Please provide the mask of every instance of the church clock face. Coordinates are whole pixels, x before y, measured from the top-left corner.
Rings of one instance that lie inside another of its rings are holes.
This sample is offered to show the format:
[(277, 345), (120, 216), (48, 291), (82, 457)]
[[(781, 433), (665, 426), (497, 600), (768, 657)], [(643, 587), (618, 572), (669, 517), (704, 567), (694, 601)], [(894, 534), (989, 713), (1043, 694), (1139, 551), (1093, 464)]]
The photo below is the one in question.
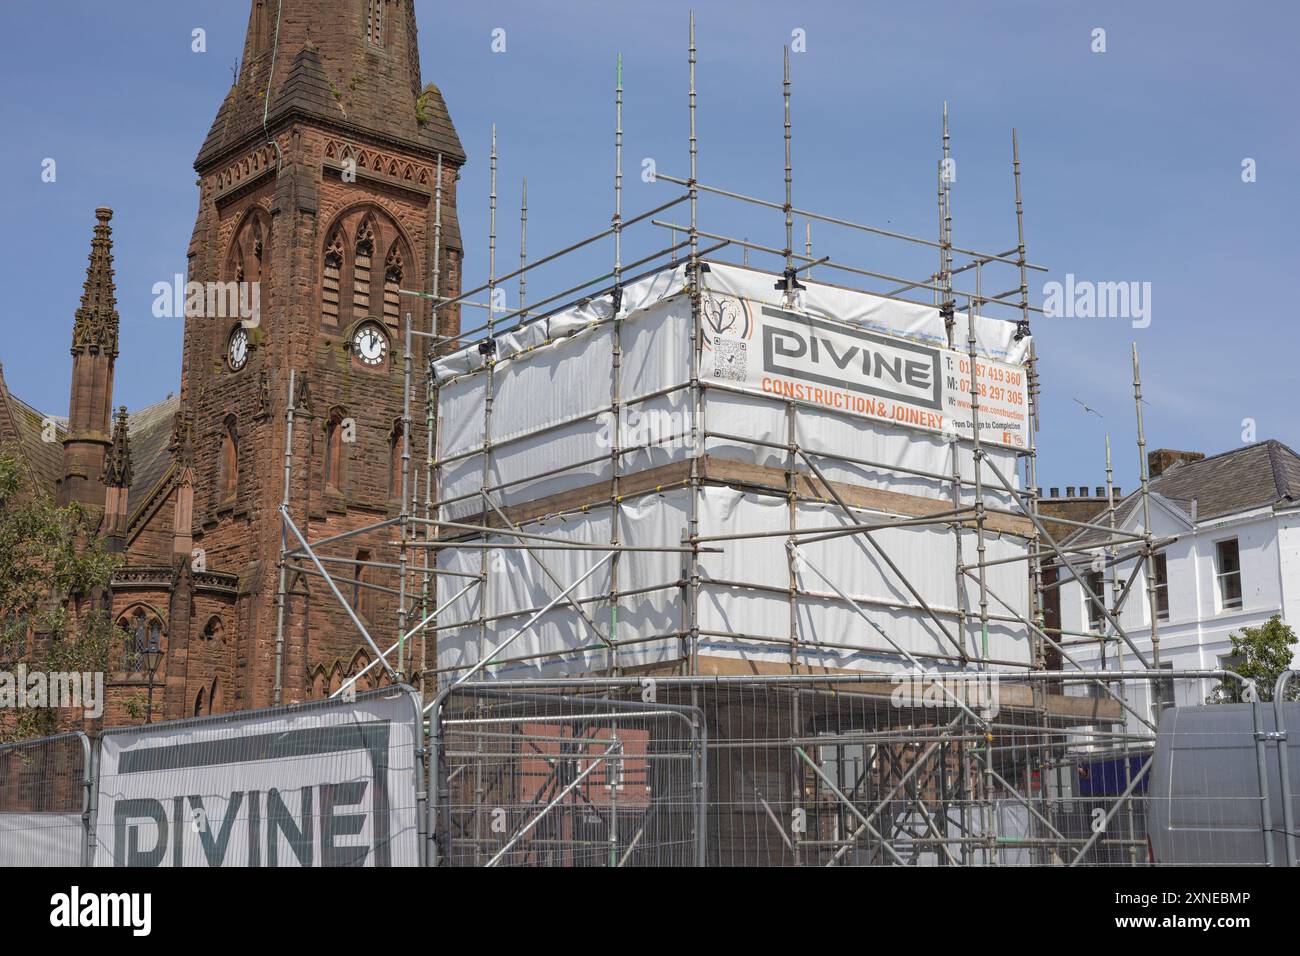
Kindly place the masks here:
[(372, 322), (367, 322), (360, 326), (354, 334), (352, 341), (353, 351), (363, 365), (370, 367), (378, 367), (383, 365), (387, 357), (388, 345), (387, 337), (377, 324)]
[(228, 343), (227, 358), (229, 366), (232, 371), (239, 371), (247, 364), (249, 348), (249, 332), (241, 325), (232, 332)]

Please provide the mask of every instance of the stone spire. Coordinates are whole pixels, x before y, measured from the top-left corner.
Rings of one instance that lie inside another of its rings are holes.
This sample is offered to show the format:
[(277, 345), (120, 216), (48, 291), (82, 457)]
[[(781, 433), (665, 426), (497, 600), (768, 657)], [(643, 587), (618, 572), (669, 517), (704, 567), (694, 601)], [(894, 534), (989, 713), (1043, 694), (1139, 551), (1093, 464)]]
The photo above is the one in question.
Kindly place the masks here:
[(72, 349), (74, 356), (80, 352), (105, 353), (115, 358), (118, 354), (118, 339), (119, 317), (117, 310), (113, 264), (111, 220), (113, 213), (109, 208), (101, 207), (96, 210), (97, 223), (94, 228), (84, 288), (80, 307), (75, 314)]
[(126, 406), (121, 406), (116, 414), (111, 443), (106, 455), (101, 481), (105, 487), (105, 501), (104, 530), (108, 553), (120, 553), (124, 551), (127, 528), (129, 491), (133, 478), (129, 439), (129, 426)]
[(128, 488), (132, 485), (133, 475), (129, 439), (129, 426), (126, 406), (120, 406), (115, 419), (110, 448), (106, 456), (102, 480), (107, 488)]
[(75, 316), (71, 351), (73, 362), (67, 436), (64, 441), (63, 474), (59, 487), (60, 503), (76, 502), (94, 510), (105, 506), (105, 487), (102, 481), (106, 453), (111, 444), (113, 377), (118, 348), (119, 318), (116, 305), (110, 220), (113, 214), (111, 209), (101, 207), (97, 210), (83, 295)]
[(342, 135), (378, 141), (428, 155), (443, 153), (448, 164), (460, 166), (466, 158), (438, 88), (421, 84), (414, 0), (252, 0), (243, 58), (237, 80), (224, 101), (195, 162), (200, 174), (260, 142), (296, 119), (329, 125)]
[(172, 433), (167, 449), (178, 469), (192, 468), (194, 464), (194, 416), (190, 410), (182, 406), (174, 413)]

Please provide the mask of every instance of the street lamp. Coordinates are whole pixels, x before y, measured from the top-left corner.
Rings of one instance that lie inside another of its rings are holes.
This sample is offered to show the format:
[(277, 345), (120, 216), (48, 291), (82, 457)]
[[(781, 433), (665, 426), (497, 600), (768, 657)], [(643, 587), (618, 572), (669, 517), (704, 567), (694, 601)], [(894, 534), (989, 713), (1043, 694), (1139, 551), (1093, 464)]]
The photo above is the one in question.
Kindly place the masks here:
[(147, 644), (143, 651), (144, 660), (148, 675), (148, 698), (146, 724), (152, 723), (152, 698), (154, 679), (161, 662), (163, 651), (161, 647), (159, 628), (151, 628)]

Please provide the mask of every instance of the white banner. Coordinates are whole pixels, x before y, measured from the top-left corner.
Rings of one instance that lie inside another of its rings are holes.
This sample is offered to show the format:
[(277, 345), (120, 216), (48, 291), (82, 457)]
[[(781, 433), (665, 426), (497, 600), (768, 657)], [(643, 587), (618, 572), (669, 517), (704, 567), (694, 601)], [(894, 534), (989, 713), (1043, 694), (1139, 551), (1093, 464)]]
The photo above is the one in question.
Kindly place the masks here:
[(86, 839), (81, 813), (21, 812), (0, 812), (0, 868), (35, 866), (49, 866), (70, 867), (82, 865)]
[[(888, 423), (970, 439), (972, 434), (970, 354), (910, 341), (712, 291), (702, 300), (705, 344), (702, 379)], [(1027, 448), (1028, 394), (1026, 369), (977, 356), (975, 380), (979, 391), (980, 441), (1012, 448)]]
[(338, 866), (416, 866), (419, 855), (417, 788), (418, 708), (408, 688), (393, 688), (378, 696), (360, 696), (355, 702), (305, 706), (253, 714), (245, 718), (214, 718), (148, 726), (102, 736), (96, 828), (96, 865), (141, 867)]

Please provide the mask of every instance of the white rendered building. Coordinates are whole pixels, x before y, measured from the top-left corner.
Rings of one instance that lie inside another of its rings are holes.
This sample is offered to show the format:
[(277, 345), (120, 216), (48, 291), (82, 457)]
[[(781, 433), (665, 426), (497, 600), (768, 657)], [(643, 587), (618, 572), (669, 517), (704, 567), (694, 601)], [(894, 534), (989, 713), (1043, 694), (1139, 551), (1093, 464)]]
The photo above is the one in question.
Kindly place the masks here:
[[(1232, 667), (1230, 635), (1279, 615), (1294, 628), (1300, 626), (1300, 455), (1278, 441), (1270, 440), (1197, 460), (1181, 453), (1151, 452), (1150, 530), (1157, 543), (1171, 539), (1156, 558), (1156, 629), (1160, 668), (1177, 670)], [(1085, 668), (1098, 668), (1104, 653), (1108, 669), (1141, 667), (1133, 650), (1120, 640), (1099, 641), (1081, 635), (1112, 634), (1113, 630), (1079, 582), (1061, 569), (1060, 617), (1065, 649)], [(1154, 662), (1150, 606), (1145, 568), (1140, 568), (1118, 618), (1125, 632), (1149, 662)], [(1180, 680), (1146, 689), (1132, 689), (1141, 698), (1128, 700), (1136, 710), (1153, 718), (1160, 706), (1203, 704), (1217, 682), (1210, 680)], [(1122, 590), (1139, 558), (1120, 561), (1113, 569), (1099, 569), (1092, 553), (1071, 557), (1095, 587), (1104, 589), (1108, 609), (1114, 606), (1116, 582)], [(1116, 504), (1115, 526), (1139, 534), (1145, 531), (1141, 491), (1131, 493)], [(1064, 544), (1077, 548), (1101, 540), (1101, 535), (1084, 529), (1069, 537)], [(1106, 525), (1109, 519), (1104, 509), (1091, 523)], [(1135, 549), (1132, 544), (1120, 547), (1120, 555)]]

